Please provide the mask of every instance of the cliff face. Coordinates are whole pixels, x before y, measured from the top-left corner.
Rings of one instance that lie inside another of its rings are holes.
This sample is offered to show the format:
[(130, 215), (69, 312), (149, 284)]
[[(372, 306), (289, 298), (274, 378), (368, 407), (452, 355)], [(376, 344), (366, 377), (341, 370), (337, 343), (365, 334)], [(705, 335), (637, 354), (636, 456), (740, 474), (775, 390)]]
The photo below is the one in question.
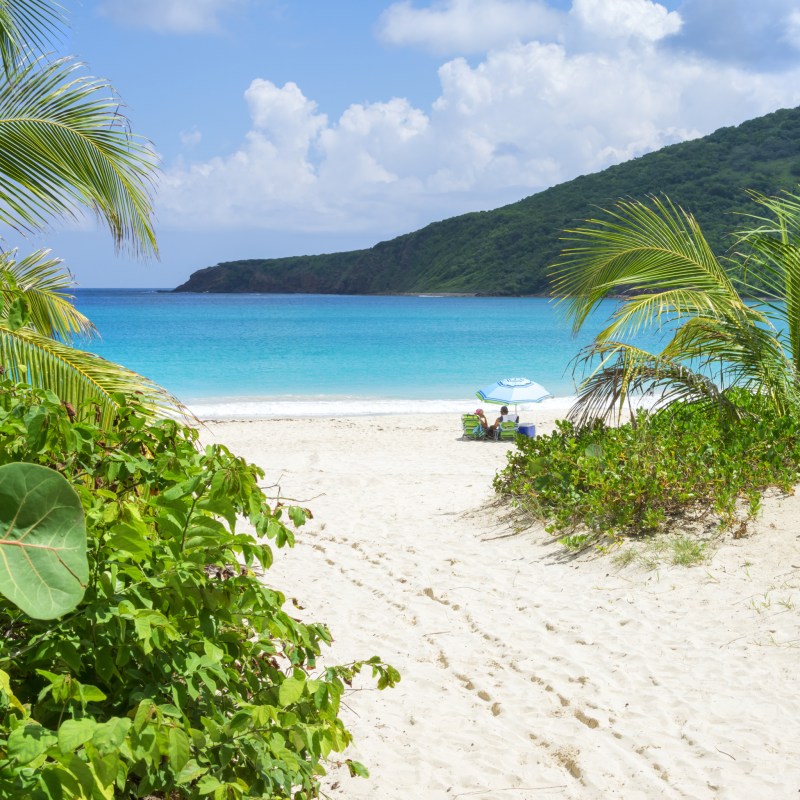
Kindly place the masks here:
[(548, 266), (558, 259), (563, 231), (598, 213), (596, 207), (607, 208), (619, 197), (642, 198), (649, 194), (664, 194), (696, 216), (713, 248), (722, 253), (729, 244), (726, 236), (738, 223), (732, 212), (746, 210), (750, 204), (743, 190), (749, 188), (771, 194), (784, 190), (796, 190), (800, 175), (800, 109), (781, 110), (731, 128), (724, 128), (705, 138), (672, 146), (593, 175), (583, 176), (493, 211), (466, 214), (442, 221), (364, 250), (312, 256), (224, 262), (195, 272), (175, 292), (233, 292), (371, 294), (443, 292), (511, 295), (518, 294), (545, 294), (548, 290)]

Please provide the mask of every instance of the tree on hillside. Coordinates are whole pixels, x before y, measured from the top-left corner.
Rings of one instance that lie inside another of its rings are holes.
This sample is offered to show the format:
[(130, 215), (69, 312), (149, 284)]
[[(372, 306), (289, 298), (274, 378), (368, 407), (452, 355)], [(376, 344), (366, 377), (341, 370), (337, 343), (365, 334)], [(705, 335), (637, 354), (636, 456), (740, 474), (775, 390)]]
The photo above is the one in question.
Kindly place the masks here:
[[(49, 0), (0, 0), (0, 223), (20, 235), (42, 230), (55, 218), (75, 218), (82, 209), (95, 215), (108, 229), (117, 248), (139, 255), (156, 255), (157, 247), (152, 221), (151, 193), (156, 169), (155, 158), (147, 141), (133, 134), (109, 83), (80, 74), (81, 66), (71, 58), (49, 59), (39, 54), (57, 37), (63, 23), (60, 8)], [(114, 393), (140, 393), (152, 409), (175, 407), (176, 401), (149, 380), (94, 355), (69, 347), (74, 334), (91, 335), (96, 332), (90, 321), (72, 307), (68, 293), (72, 278), (47, 251), (38, 251), (17, 262), (15, 251), (0, 254), (0, 360), (7, 375), (52, 390), (77, 408), (93, 400), (106, 418), (115, 411)]]
[[(609, 322), (578, 358), (576, 364), (593, 368), (582, 384), (571, 417), (581, 422), (621, 413), (632, 394), (653, 391), (661, 407), (680, 400), (714, 404), (736, 415), (730, 389), (741, 388), (764, 395), (781, 414), (800, 408), (800, 197), (789, 195), (773, 198), (751, 193), (763, 214), (751, 217), (756, 226), (737, 232), (738, 249), (725, 263), (714, 255), (693, 216), (666, 200), (651, 197), (650, 202), (620, 201), (604, 218), (587, 220), (586, 225), (567, 232), (568, 245), (554, 269), (553, 288), (577, 332), (603, 298), (622, 296)], [(663, 331), (667, 343), (660, 352), (650, 352), (635, 345), (635, 336), (642, 331)], [(747, 275), (758, 273), (760, 300), (745, 299), (729, 276), (735, 271), (744, 276), (744, 291), (755, 288), (747, 283)]]

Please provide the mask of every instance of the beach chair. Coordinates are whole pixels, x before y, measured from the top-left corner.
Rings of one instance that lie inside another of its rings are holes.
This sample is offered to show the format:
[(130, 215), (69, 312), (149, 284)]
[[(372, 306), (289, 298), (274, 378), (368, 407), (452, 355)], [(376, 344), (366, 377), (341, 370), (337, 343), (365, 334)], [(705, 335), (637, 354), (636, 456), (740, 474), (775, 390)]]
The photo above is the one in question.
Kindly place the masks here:
[(517, 435), (517, 422), (510, 420), (502, 421), (495, 432), (495, 439), (498, 441), (502, 441), (515, 440)]
[(478, 416), (474, 414), (462, 414), (462, 430), (463, 428), (462, 438), (477, 440), (485, 439), (486, 433)]

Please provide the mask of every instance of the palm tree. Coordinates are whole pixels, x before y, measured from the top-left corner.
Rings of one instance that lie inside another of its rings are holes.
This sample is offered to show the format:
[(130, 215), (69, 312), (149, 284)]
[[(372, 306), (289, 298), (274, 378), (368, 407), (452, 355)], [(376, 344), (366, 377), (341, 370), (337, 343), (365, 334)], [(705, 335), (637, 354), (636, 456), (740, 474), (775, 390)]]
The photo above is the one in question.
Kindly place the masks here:
[(155, 413), (185, 412), (179, 401), (158, 385), (131, 370), (71, 346), (74, 336), (93, 337), (97, 332), (91, 322), (75, 308), (68, 293), (72, 279), (62, 270), (60, 260), (50, 257), (48, 250), (39, 250), (17, 262), (11, 254), (0, 254), (0, 362), (5, 378), (53, 391), (80, 414), (98, 414), (101, 424), (109, 424), (121, 403), (120, 395), (129, 398), (135, 394), (146, 412)]
[(0, 0), (0, 51), (4, 79), (0, 85), (0, 221), (21, 232), (42, 229), (53, 217), (74, 217), (78, 206), (92, 211), (109, 229), (117, 247), (126, 246), (142, 256), (158, 252), (152, 224), (151, 192), (157, 165), (149, 142), (133, 134), (109, 83), (79, 74), (80, 65), (71, 58), (49, 59), (35, 55), (57, 37), (62, 21), (60, 6), (48, 0)]
[[(0, 56), (4, 68), (0, 77), (0, 223), (22, 234), (42, 230), (54, 218), (75, 217), (82, 208), (94, 214), (109, 230), (116, 246), (144, 256), (157, 254), (151, 199), (156, 163), (150, 144), (133, 134), (109, 83), (78, 74), (81, 66), (71, 58), (47, 59), (38, 55), (57, 35), (63, 22), (59, 6), (47, 0), (0, 0)], [(14, 252), (0, 253), (0, 364), (6, 376), (55, 391), (64, 401), (79, 409), (90, 402), (98, 407), (104, 420), (110, 418), (118, 404), (114, 394), (139, 394), (143, 403), (153, 411), (180, 407), (178, 401), (150, 381), (125, 368), (70, 346), (74, 334), (93, 335), (95, 327), (75, 309), (67, 292), (72, 285), (71, 277), (47, 251), (38, 251), (17, 262)]]
[[(571, 416), (580, 423), (621, 413), (632, 394), (654, 391), (662, 407), (678, 400), (714, 403), (736, 414), (737, 408), (731, 400), (731, 389), (740, 388), (763, 394), (780, 414), (800, 407), (800, 315), (800, 197), (768, 198), (753, 194), (753, 198), (764, 207), (767, 216), (755, 217), (759, 226), (738, 233), (739, 249), (728, 261), (743, 277), (743, 291), (765, 293), (762, 284), (767, 285), (767, 301), (745, 300), (721, 261), (710, 249), (694, 217), (665, 199), (650, 198), (649, 203), (622, 200), (602, 219), (588, 219), (586, 225), (567, 232), (566, 241), (571, 242), (554, 268), (554, 292), (577, 332), (603, 299), (616, 296), (619, 300), (608, 324), (577, 358), (577, 364), (594, 368), (581, 385)], [(660, 352), (648, 352), (632, 342), (643, 331), (661, 331), (666, 342)]]

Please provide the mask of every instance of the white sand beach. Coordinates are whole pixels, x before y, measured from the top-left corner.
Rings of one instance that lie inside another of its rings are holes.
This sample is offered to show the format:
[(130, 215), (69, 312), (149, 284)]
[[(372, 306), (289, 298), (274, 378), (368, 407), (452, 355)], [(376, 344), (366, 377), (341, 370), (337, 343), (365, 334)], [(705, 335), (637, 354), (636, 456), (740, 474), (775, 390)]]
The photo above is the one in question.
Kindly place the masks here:
[[(748, 538), (726, 537), (706, 564), (689, 568), (665, 565), (650, 570), (636, 563), (620, 568), (608, 557), (571, 558), (538, 527), (515, 533), (506, 510), (496, 505), (491, 480), (512, 445), (462, 441), (458, 414), (208, 422), (202, 440), (220, 442), (263, 467), (282, 495), (312, 508), (315, 519), (299, 531), (297, 547), (279, 552), (266, 581), (300, 603), (303, 618), (326, 622), (335, 639), (328, 661), (343, 663), (377, 654), (400, 670), (403, 681), (394, 689), (378, 692), (364, 679), (348, 697), (342, 714), (356, 741), (347, 755), (368, 765), (371, 779), (350, 779), (343, 768), (332, 769), (324, 788), (330, 798), (385, 800), (520, 800), (530, 798), (798, 798), (800, 788), (800, 497), (771, 497)], [(526, 414), (544, 431), (551, 430), (559, 409)]]

